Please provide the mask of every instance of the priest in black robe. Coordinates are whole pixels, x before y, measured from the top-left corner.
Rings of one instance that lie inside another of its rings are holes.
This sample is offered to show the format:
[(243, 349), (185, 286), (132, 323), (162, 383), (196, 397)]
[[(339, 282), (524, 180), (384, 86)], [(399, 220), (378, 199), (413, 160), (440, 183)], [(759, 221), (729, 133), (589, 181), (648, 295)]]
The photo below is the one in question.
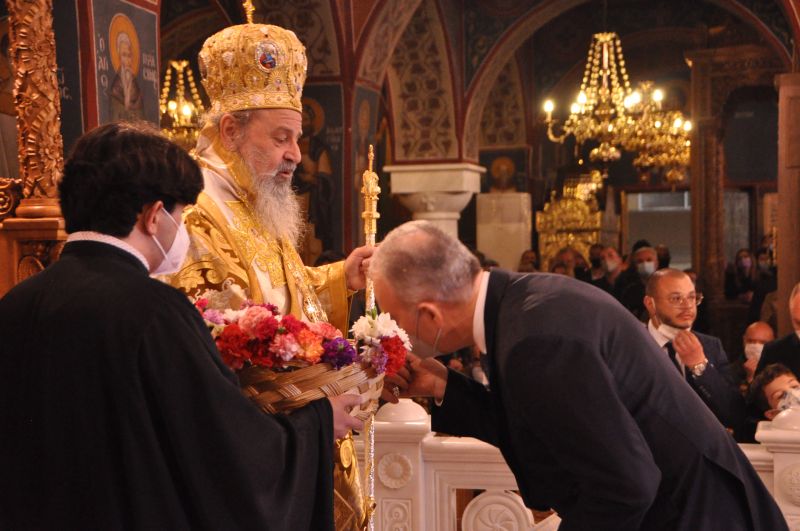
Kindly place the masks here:
[(13, 288), (0, 303), (0, 529), (220, 529), (333, 530), (332, 456), (334, 436), (358, 425), (345, 411), (360, 399), (351, 396), (317, 401), (287, 416), (264, 414), (241, 394), (236, 377), (223, 363), (199, 313), (181, 292), (150, 277), (181, 263), (185, 252), (181, 213), (184, 206), (194, 202), (203, 185), (200, 170), (185, 152), (145, 126), (111, 123), (86, 134), (76, 145), (59, 188), (68, 237), (59, 261)]

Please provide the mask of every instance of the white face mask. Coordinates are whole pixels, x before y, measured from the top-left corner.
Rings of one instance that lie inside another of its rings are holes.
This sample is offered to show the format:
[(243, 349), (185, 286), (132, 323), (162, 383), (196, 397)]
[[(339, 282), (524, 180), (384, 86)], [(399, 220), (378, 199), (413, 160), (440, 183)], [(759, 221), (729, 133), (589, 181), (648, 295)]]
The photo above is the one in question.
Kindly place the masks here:
[(412, 347), (412, 353), (421, 358), (426, 358), (440, 356), (443, 354), (437, 350), (442, 331), (440, 327), (438, 330), (433, 345), (431, 345), (420, 338), (418, 334), (419, 332), (419, 311), (417, 311), (415, 330), (415, 334), (408, 334)]
[(617, 260), (604, 260), (603, 263), (605, 270), (610, 273), (614, 272), (619, 266), (621, 261)]
[(155, 235), (151, 235), (164, 258), (157, 268), (150, 274), (157, 275), (168, 275), (174, 273), (179, 270), (185, 260), (190, 244), (188, 232), (184, 224), (175, 222), (174, 218), (162, 207), (162, 209), (168, 218), (177, 228), (176, 234), (172, 244), (167, 252), (164, 251), (163, 247)]
[(654, 273), (656, 269), (656, 265), (655, 262), (647, 261), (649, 262), (642, 262), (637, 265), (637, 270), (640, 275), (644, 277), (648, 277)]
[(677, 328), (663, 323), (658, 326), (657, 329), (660, 333), (671, 341), (675, 341), (674, 340), (680, 332), (688, 329)]
[(783, 410), (791, 408), (800, 408), (800, 388), (792, 388), (788, 389), (778, 403), (777, 410)]
[(763, 350), (764, 345), (759, 343), (746, 343), (744, 347), (744, 351), (746, 359), (749, 360), (753, 359), (760, 360), (761, 354)]

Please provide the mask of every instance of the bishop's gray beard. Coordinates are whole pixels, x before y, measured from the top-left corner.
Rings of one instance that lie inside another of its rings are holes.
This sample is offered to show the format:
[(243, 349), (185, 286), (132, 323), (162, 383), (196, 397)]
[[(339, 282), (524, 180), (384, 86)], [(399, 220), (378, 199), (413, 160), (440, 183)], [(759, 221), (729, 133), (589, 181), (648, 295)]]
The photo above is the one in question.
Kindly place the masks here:
[(284, 162), (272, 173), (258, 173), (254, 171), (253, 164), (245, 158), (248, 167), (253, 177), (253, 185), (255, 197), (255, 214), (262, 227), (273, 236), (292, 244), (297, 247), (303, 234), (304, 228), (301, 206), (291, 185), (291, 180), (283, 181), (277, 179), (277, 174), (282, 171), (293, 171), (295, 164)]

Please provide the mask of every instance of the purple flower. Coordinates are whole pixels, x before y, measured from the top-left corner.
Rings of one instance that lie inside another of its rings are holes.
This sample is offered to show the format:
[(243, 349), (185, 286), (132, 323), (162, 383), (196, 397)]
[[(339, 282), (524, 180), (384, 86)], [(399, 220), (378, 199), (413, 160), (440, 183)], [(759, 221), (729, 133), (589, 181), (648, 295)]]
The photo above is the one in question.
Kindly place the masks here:
[(354, 349), (346, 339), (342, 338), (337, 338), (324, 342), (324, 351), (321, 358), (322, 361), (329, 363), (338, 369), (351, 364), (355, 361), (356, 353)]
[(382, 348), (377, 348), (371, 359), (371, 363), (377, 374), (381, 374), (385, 372), (387, 363), (388, 357), (386, 353)]
[(214, 324), (220, 325), (224, 324), (224, 319), (223, 315), (220, 311), (213, 309), (207, 309), (203, 314), (204, 319)]

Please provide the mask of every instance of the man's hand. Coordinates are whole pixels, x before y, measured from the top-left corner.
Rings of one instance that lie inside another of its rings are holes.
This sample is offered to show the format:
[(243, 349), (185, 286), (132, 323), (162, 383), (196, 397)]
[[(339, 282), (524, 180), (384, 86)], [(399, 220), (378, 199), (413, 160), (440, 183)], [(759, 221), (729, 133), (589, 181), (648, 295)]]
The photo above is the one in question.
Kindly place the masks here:
[(687, 330), (682, 330), (675, 338), (672, 343), (676, 353), (680, 358), (681, 361), (688, 369), (702, 362), (706, 359), (702, 345), (696, 336), (691, 332)]
[[(443, 364), (432, 358), (422, 359), (412, 354), (408, 354), (406, 364), (396, 375), (385, 377), (383, 390), (381, 398), (388, 402), (397, 403), (399, 398), (418, 397), (432, 397), (439, 401), (443, 398), (448, 376), (447, 369)], [(397, 395), (393, 392), (397, 387)]]
[(359, 430), (363, 429), (363, 422), (349, 414), (352, 408), (360, 405), (363, 401), (363, 397), (359, 395), (349, 394), (344, 394), (327, 399), (330, 401), (333, 413), (333, 424), (334, 438), (339, 439), (345, 436), (350, 429)]
[(345, 261), (344, 269), (347, 288), (351, 290), (359, 290), (364, 288), (366, 284), (366, 277), (369, 267), (370, 259), (375, 249), (374, 247), (363, 246), (354, 249)]

